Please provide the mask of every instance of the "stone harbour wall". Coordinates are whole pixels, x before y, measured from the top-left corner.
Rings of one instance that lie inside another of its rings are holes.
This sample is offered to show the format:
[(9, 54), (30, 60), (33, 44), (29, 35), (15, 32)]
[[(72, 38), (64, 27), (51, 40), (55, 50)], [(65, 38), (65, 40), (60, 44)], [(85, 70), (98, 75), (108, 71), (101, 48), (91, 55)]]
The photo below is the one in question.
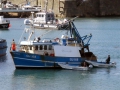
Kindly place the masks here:
[[(120, 16), (120, 10), (119, 6), (120, 4), (120, 0), (48, 0), (47, 9), (47, 10), (52, 9), (56, 15), (56, 16), (71, 17), (77, 16), (82, 17), (101, 17), (105, 16), (103, 17), (108, 16)], [(40, 6), (41, 4), (42, 9), (45, 9), (45, 0), (27, 0), (29, 1), (31, 5), (36, 6), (34, 5), (38, 5)], [(18, 4), (16, 5), (25, 4), (26, 2), (26, 0), (9, 0), (14, 4)]]

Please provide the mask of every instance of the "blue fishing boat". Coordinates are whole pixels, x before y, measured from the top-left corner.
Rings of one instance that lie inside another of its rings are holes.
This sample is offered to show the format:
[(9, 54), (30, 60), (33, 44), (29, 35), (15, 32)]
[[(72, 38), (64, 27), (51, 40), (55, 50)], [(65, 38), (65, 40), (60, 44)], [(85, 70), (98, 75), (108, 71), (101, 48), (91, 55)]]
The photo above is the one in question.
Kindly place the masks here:
[[(34, 27), (28, 28), (26, 28), (30, 30), (29, 31), (30, 35), (29, 33), (28, 39), (22, 41), (21, 39), (20, 42), (20, 43), (16, 45), (15, 42), (12, 44), (10, 52), (14, 63), (16, 68), (61, 68), (61, 66), (57, 64), (60, 63), (64, 63), (76, 65), (76, 66), (81, 65), (85, 62), (86, 58), (88, 60), (92, 60), (96, 61), (97, 59), (97, 58), (89, 49), (89, 42), (92, 36), (90, 33), (90, 35), (86, 35), (82, 37), (80, 35), (78, 31), (73, 22), (75, 18), (73, 19), (68, 21), (68, 22), (70, 26), (70, 30), (66, 30), (68, 31), (70, 36), (65, 32), (68, 35), (62, 35), (61, 38), (49, 39), (41, 39), (39, 36), (37, 39), (33, 39), (32, 41), (31, 37), (35, 34), (35, 30)], [(25, 32), (26, 34), (26, 29)]]
[(7, 45), (7, 43), (5, 39), (0, 39), (0, 59), (1, 57), (6, 55)]

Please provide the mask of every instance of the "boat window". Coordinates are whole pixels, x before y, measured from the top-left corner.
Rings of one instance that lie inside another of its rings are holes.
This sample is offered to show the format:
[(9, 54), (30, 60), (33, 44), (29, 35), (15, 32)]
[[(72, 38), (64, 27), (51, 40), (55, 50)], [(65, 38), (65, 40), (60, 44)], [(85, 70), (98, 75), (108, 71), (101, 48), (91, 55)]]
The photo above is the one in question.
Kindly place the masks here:
[(44, 45), (44, 50), (47, 50), (47, 45)]
[(31, 49), (29, 50), (32, 50), (32, 46), (28, 47)]
[(38, 46), (36, 44), (35, 49), (36, 50), (38, 50)]
[(41, 51), (43, 48), (43, 46), (41, 44), (39, 48)]
[(44, 15), (41, 16), (44, 17)]
[(41, 15), (38, 16), (41, 17)]
[(52, 45), (49, 45), (49, 50), (52, 50)]

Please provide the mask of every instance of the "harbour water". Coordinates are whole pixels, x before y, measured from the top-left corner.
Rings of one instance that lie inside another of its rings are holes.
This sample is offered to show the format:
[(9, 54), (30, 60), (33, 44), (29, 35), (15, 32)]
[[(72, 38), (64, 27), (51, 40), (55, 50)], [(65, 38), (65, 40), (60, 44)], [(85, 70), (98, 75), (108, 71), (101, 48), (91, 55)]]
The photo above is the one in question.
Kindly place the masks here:
[[(93, 36), (90, 42), (90, 49), (97, 57), (99, 62), (100, 61), (105, 61), (108, 55), (112, 56), (111, 57), (111, 62), (116, 62), (118, 66), (111, 68), (94, 68), (88, 71), (81, 71), (65, 70), (59, 69), (61, 70), (51, 70), (47, 69), (39, 70), (25, 70), (19, 69), (21, 70), (16, 70), (11, 56), (9, 52), (11, 43), (13, 39), (18, 43), (20, 37), (24, 29), (23, 18), (9, 18), (9, 19), (11, 23), (11, 27), (7, 30), (0, 30), (0, 38), (3, 38), (7, 40), (7, 44), (8, 46), (6, 58), (5, 60), (0, 59), (0, 86), (1, 90), (119, 90), (120, 86), (120, 35), (120, 18), (80, 18), (75, 21), (75, 24), (80, 33), (81, 36), (83, 36), (91, 33)], [(54, 30), (42, 30), (38, 29), (37, 31), (36, 29), (37, 34), (43, 37), (51, 37), (55, 38), (56, 36), (60, 38), (61, 34), (65, 33), (67, 31), (59, 30), (60, 31)], [(48, 32), (48, 31), (50, 32), (44, 35), (44, 33)]]

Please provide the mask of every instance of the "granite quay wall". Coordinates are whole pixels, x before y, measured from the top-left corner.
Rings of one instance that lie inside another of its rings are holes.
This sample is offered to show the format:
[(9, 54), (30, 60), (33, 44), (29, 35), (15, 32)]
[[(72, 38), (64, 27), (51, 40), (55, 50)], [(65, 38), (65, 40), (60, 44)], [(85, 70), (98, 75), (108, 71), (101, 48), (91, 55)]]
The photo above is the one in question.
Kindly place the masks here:
[[(53, 10), (56, 16), (69, 17), (79, 16), (80, 17), (96, 17), (111, 16), (120, 16), (120, 7), (119, 9), (120, 0), (48, 0), (47, 7), (45, 7), (46, 1), (47, 0), (28, 0), (32, 6), (38, 5), (42, 7), (40, 8), (43, 9), (47, 8), (48, 11), (49, 9)], [(13, 4), (22, 5), (26, 4), (26, 0), (10, 0)]]

